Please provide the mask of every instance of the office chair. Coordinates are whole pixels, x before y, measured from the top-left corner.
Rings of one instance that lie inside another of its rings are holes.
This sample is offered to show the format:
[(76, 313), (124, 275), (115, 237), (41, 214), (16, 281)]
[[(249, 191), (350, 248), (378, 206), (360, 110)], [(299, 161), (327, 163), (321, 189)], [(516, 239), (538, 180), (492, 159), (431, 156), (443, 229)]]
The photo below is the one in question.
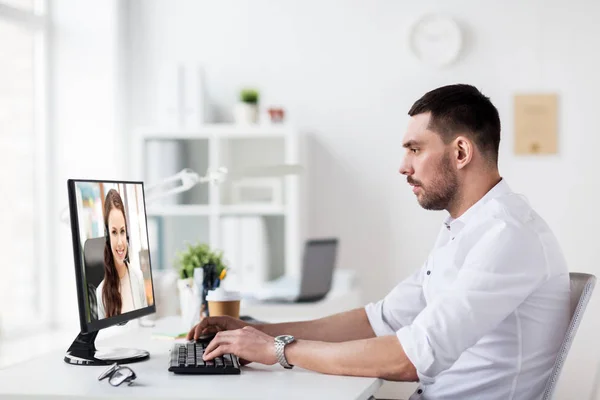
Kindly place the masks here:
[(90, 311), (91, 320), (94, 321), (98, 319), (97, 312), (97, 308), (96, 289), (104, 278), (104, 258), (105, 236), (87, 239), (84, 244), (84, 265)]
[(544, 392), (543, 400), (551, 400), (552, 398), (565, 361), (579, 326), (585, 310), (590, 299), (596, 282), (596, 277), (590, 274), (570, 272), (571, 304), (571, 319), (565, 337), (559, 350), (557, 358)]

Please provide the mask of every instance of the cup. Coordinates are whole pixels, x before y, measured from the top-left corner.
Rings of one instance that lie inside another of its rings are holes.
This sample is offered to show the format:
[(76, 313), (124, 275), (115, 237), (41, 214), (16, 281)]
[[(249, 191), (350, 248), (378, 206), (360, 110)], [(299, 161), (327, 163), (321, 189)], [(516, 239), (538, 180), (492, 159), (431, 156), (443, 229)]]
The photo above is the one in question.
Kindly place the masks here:
[(208, 310), (209, 316), (230, 316), (234, 318), (239, 318), (240, 312), (240, 307), (241, 295), (239, 292), (227, 291), (220, 287), (216, 289), (208, 291), (206, 298), (208, 305)]

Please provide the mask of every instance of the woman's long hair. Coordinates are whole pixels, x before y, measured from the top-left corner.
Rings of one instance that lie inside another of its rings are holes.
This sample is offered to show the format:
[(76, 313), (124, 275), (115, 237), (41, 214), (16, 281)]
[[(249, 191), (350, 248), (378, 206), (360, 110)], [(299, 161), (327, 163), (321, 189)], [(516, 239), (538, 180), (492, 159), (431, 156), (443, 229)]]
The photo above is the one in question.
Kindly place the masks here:
[[(102, 300), (104, 305), (106, 318), (121, 314), (122, 302), (120, 292), (119, 277), (115, 265), (110, 242), (110, 233), (108, 229), (108, 217), (111, 210), (116, 209), (120, 210), (123, 214), (125, 221), (125, 230), (128, 238), (128, 231), (125, 210), (121, 197), (116, 190), (112, 189), (107, 193), (104, 205), (104, 220), (106, 232), (106, 239), (104, 251), (104, 282), (102, 292)], [(127, 250), (125, 258), (127, 260), (128, 256), (129, 246), (127, 246)]]

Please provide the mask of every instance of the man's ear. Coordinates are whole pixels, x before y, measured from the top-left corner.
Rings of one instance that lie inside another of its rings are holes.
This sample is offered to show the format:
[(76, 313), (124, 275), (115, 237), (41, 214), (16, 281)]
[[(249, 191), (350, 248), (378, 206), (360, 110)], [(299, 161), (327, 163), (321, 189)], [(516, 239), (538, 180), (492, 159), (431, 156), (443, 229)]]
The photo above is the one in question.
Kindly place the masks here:
[(454, 141), (454, 148), (455, 160), (457, 169), (461, 169), (470, 163), (473, 157), (475, 148), (474, 147), (474, 143), (468, 138), (464, 136), (458, 136)]

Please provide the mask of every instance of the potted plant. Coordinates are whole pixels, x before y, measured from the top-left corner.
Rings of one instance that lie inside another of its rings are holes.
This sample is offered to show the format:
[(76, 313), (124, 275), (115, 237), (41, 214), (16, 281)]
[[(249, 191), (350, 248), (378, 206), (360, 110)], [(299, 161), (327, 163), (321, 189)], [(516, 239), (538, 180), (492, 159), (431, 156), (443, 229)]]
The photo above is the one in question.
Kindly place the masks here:
[(190, 328), (198, 322), (203, 309), (206, 309), (206, 295), (208, 291), (217, 288), (225, 277), (228, 269), (223, 259), (223, 255), (222, 251), (212, 250), (208, 244), (204, 243), (198, 243), (193, 245), (188, 243), (186, 250), (177, 254), (176, 265), (179, 277), (178, 284), (181, 312), (185, 326)]
[(246, 124), (252, 124), (258, 122), (259, 109), (258, 108), (259, 100), (260, 96), (258, 90), (251, 88), (245, 88), (240, 91), (240, 97), (235, 109), (235, 119), (237, 123)]

